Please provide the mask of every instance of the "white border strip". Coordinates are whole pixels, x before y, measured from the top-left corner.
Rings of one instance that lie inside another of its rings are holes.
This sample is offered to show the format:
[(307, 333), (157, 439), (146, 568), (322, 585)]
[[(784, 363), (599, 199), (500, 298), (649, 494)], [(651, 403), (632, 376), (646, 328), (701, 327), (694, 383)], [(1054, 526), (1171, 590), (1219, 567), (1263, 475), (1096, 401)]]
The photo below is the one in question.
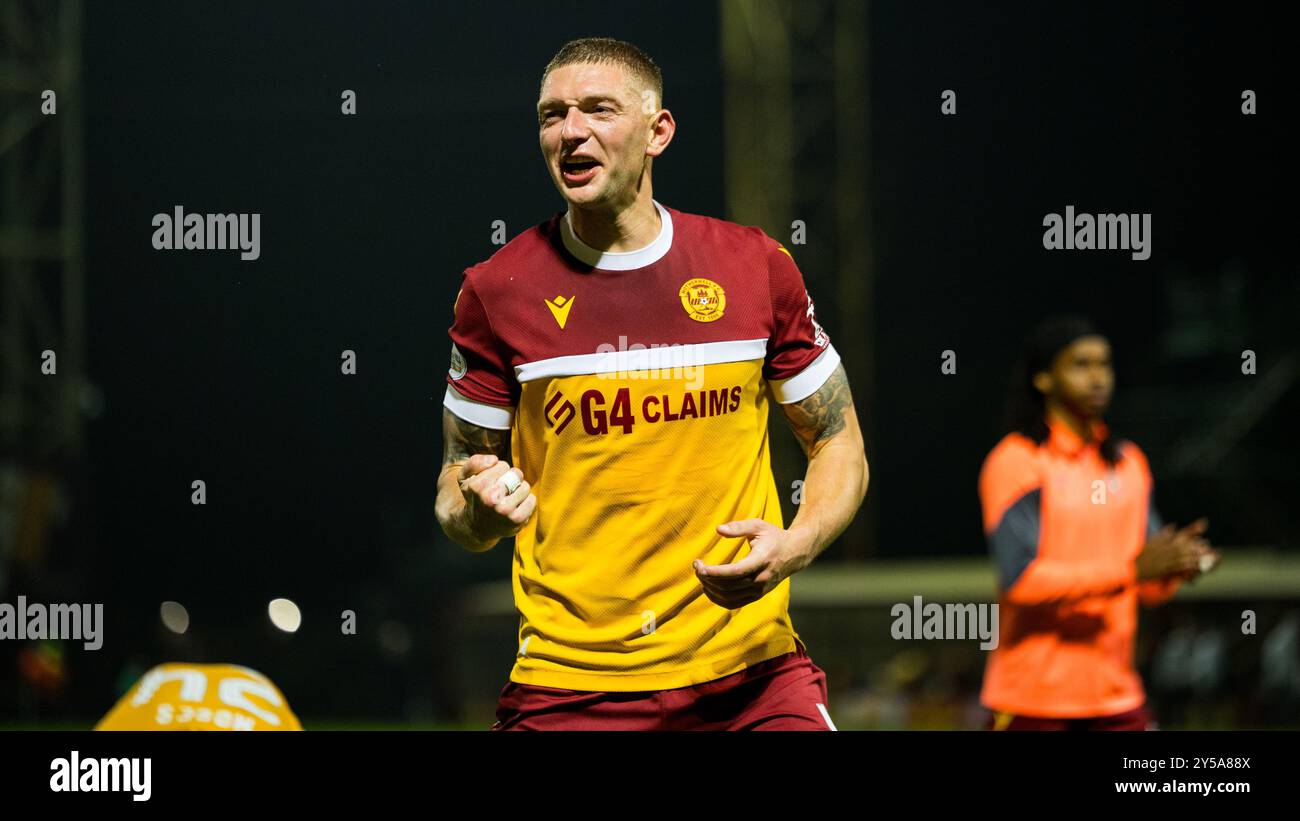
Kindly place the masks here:
[(448, 384), (443, 404), (457, 416), (466, 421), (489, 429), (506, 430), (511, 429), (514, 413), (514, 408), (488, 404), (469, 399), (455, 389), (452, 385)]
[(837, 729), (832, 721), (826, 708), (822, 703), (816, 703), (816, 706), (820, 712), (826, 723), (831, 731), (837, 731)]
[(661, 218), (662, 223), (659, 235), (648, 245), (637, 250), (621, 252), (600, 251), (587, 245), (577, 236), (572, 227), (572, 209), (566, 212), (561, 224), (561, 239), (568, 252), (583, 263), (599, 269), (621, 271), (637, 269), (652, 264), (665, 256), (671, 246), (673, 237), (673, 226), (671, 218), (662, 205), (652, 200)]
[(755, 339), (674, 345), (563, 356), (523, 364), (515, 367), (516, 379), (520, 383), (546, 378), (610, 373), (681, 369), (698, 366), (763, 359), (766, 354), (768, 339)]
[(829, 378), (841, 361), (839, 356), (832, 345), (828, 343), (826, 350), (796, 375), (784, 380), (769, 382), (777, 402), (781, 404), (788, 404), (802, 400), (816, 392)]

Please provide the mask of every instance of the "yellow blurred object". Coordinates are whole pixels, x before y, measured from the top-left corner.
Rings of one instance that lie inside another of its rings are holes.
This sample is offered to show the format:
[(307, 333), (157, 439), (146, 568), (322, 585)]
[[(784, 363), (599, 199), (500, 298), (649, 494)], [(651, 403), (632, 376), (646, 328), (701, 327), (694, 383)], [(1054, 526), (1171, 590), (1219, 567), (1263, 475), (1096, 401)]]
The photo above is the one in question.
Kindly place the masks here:
[(166, 663), (150, 669), (117, 703), (94, 729), (99, 730), (181, 730), (234, 731), (303, 730), (300, 722), (289, 708), (283, 695), (269, 679), (257, 671), (236, 665)]

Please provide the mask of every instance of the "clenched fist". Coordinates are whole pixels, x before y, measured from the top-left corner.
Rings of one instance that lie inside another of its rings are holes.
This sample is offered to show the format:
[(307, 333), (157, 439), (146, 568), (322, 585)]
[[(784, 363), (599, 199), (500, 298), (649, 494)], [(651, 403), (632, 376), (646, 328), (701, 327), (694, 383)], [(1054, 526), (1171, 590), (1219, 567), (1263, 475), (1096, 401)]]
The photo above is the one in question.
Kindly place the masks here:
[[(536, 509), (537, 499), (521, 472), (496, 456), (488, 454), (477, 454), (470, 457), (461, 467), (457, 477), (464, 500), (466, 524), (471, 532), (483, 541), (492, 541), (514, 535), (525, 525)], [(510, 493), (501, 478), (512, 472), (518, 481), (518, 486)]]

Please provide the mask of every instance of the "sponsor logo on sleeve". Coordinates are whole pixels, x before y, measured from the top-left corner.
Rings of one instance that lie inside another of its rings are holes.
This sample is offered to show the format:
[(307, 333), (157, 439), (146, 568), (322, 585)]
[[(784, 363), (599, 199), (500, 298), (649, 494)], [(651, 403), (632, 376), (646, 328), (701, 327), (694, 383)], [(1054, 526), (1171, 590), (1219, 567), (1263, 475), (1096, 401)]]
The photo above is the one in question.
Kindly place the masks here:
[(453, 380), (458, 380), (465, 376), (467, 369), (465, 358), (453, 342), (451, 353), (450, 365), (448, 373)]

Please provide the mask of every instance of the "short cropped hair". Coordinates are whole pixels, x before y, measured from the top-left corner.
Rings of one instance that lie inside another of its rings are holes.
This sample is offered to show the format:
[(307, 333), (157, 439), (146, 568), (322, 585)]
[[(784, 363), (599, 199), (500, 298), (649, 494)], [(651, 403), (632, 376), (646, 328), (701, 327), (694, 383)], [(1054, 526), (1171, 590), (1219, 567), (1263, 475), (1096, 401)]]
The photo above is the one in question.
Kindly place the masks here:
[(606, 37), (593, 37), (573, 40), (563, 45), (546, 66), (540, 83), (543, 87), (547, 77), (553, 70), (568, 65), (586, 63), (618, 65), (644, 86), (654, 91), (657, 104), (662, 107), (663, 93), (663, 83), (661, 69), (649, 56), (636, 46), (628, 42)]

